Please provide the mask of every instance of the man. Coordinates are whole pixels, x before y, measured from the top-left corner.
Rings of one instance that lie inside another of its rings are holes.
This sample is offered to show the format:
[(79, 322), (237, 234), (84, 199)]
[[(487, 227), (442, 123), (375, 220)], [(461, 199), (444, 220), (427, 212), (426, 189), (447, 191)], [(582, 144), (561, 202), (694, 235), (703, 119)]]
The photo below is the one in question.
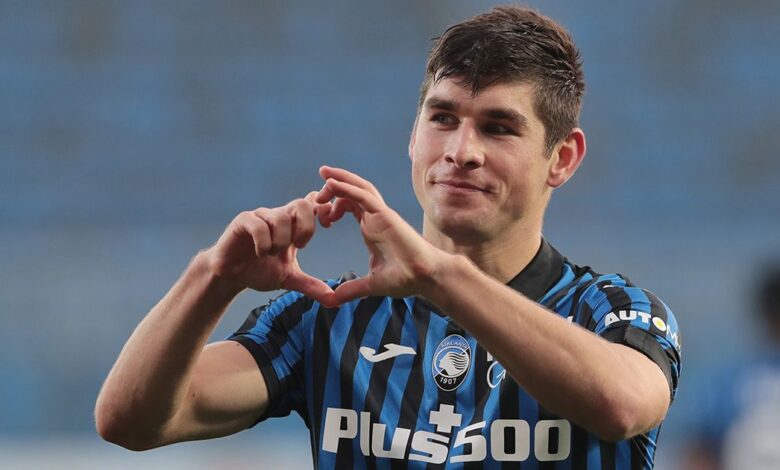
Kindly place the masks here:
[[(559, 463), (572, 468), (651, 468), (660, 425), (676, 390), (679, 367), (679, 338), (673, 313), (655, 296), (618, 275), (598, 275), (565, 259), (541, 237), (543, 214), (552, 191), (573, 176), (585, 153), (585, 135), (576, 125), (584, 86), (578, 52), (565, 29), (527, 8), (502, 7), (448, 29), (431, 50), (409, 149), (414, 190), (425, 214), (422, 236), (387, 206), (373, 184), (346, 170), (322, 166), (323, 188), (279, 208), (260, 208), (237, 215), (213, 247), (198, 254), (171, 290), (140, 324), (122, 351), (99, 396), (96, 411), (98, 432), (105, 438), (131, 449), (146, 449), (175, 442), (229, 435), (270, 417), (298, 411), (310, 429), (314, 464), (322, 468), (405, 467), (512, 468)], [(323, 282), (300, 271), (295, 254), (313, 237), (316, 222), (327, 228), (348, 212), (356, 216), (371, 259), (368, 275)], [(230, 301), (245, 288), (267, 291), (283, 288), (290, 291), (256, 311), (229, 341), (204, 345)]]

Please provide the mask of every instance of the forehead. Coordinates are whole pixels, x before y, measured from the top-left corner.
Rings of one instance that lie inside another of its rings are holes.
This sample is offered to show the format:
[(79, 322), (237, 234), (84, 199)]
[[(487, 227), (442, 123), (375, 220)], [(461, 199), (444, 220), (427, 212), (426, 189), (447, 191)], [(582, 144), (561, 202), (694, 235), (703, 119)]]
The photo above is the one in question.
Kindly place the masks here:
[(480, 90), (478, 94), (473, 95), (471, 87), (462, 85), (455, 79), (447, 78), (433, 84), (427, 92), (423, 105), (424, 110), (430, 102), (439, 100), (450, 101), (457, 105), (459, 111), (466, 113), (472, 112), (477, 113), (490, 109), (507, 108), (521, 114), (532, 124), (542, 125), (534, 109), (534, 87), (531, 83), (512, 81), (497, 82)]

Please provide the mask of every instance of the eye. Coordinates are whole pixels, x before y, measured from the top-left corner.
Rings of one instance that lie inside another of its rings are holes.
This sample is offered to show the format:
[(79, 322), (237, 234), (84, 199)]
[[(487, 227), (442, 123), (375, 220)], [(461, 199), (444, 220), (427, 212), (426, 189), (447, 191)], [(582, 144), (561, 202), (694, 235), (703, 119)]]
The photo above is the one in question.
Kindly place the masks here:
[(453, 115), (445, 113), (435, 113), (430, 117), (430, 121), (440, 124), (445, 125), (452, 125), (457, 123), (457, 119)]
[(496, 135), (516, 135), (517, 133), (512, 129), (506, 126), (499, 123), (488, 123), (483, 127), (485, 133)]

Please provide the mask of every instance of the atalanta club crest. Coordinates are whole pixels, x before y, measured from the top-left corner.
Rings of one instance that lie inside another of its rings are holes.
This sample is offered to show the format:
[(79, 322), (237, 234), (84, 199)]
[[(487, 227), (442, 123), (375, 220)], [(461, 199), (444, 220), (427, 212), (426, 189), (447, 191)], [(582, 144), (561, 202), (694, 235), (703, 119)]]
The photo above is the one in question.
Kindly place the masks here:
[(466, 339), (459, 335), (455, 334), (449, 336), (440, 342), (433, 355), (432, 372), (435, 381), (439, 388), (445, 391), (451, 391), (456, 389), (463, 383), (471, 365), (471, 349)]

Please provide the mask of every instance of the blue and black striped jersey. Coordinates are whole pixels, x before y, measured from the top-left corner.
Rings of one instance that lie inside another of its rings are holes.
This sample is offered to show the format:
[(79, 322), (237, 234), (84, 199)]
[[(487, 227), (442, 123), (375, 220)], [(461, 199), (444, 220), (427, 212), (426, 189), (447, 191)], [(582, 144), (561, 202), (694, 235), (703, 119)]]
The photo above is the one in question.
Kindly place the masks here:
[[(244, 325), (230, 338), (242, 344), (254, 355), (269, 389), (269, 406), (258, 422), (270, 417), (285, 416), (295, 409), (309, 427), (314, 463), (317, 468), (408, 468), (639, 469), (652, 467), (659, 427), (631, 439), (614, 443), (604, 441), (566, 419), (549, 412), (511, 378), (484, 348), (466, 331), (421, 298), (366, 297), (335, 308), (326, 308), (297, 292), (288, 292), (251, 313)], [(650, 292), (635, 286), (620, 274), (599, 275), (589, 268), (573, 265), (545, 241), (531, 263), (507, 285), (565, 318), (613, 342), (622, 343), (640, 351), (658, 364), (668, 379), (672, 398), (676, 392), (680, 366), (680, 338), (677, 323), (670, 309)]]

